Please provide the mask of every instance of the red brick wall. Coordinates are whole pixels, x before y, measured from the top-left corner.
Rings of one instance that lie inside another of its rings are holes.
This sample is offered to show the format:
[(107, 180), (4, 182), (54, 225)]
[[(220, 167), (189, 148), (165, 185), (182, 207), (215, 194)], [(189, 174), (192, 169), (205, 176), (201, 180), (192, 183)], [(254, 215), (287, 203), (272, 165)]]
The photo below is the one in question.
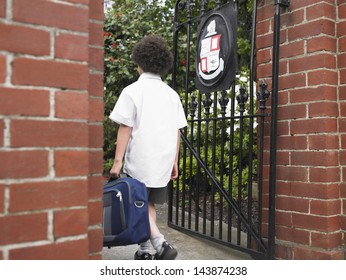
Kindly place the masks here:
[(89, 22), (88, 26), (89, 32), (89, 83), (88, 87), (89, 93), (89, 131), (88, 146), (90, 147), (89, 156), (89, 172), (93, 175), (88, 177), (88, 203), (89, 223), (88, 238), (89, 242), (88, 247), (90, 258), (95, 259), (101, 259), (102, 241), (102, 230), (101, 226), (102, 220), (102, 183), (103, 178), (101, 175), (103, 164), (103, 105), (103, 16), (103, 0), (89, 0)]
[(338, 18), (339, 20), (337, 24), (338, 50), (339, 51), (337, 65), (340, 70), (339, 75), (340, 82), (339, 83), (339, 92), (340, 114), (338, 123), (340, 131), (340, 154), (341, 176), (340, 196), (341, 206), (341, 214), (340, 221), (342, 237), (342, 243), (345, 247), (346, 239), (346, 173), (346, 2), (339, 0), (338, 3)]
[[(346, 6), (345, 1), (328, 0), (324, 1), (308, 0), (306, 1), (290, 1), (290, 7), (286, 10), (282, 9), (279, 89), (278, 128), (276, 222), (276, 253), (278, 258), (289, 259), (344, 259), (344, 246), (346, 222), (345, 216), (346, 186), (342, 183), (345, 179), (345, 139), (346, 102), (345, 98), (346, 68), (345, 58), (343, 54), (346, 50), (344, 42), (346, 37)], [(264, 0), (259, 3), (257, 46), (258, 78), (267, 78), (270, 82), (271, 76), (272, 39), (274, 4), (274, 0)]]
[(67, 0), (58, 2), (47, 0), (0, 0), (0, 259), (100, 259), (102, 247), (101, 218), (101, 200), (103, 128), (103, 0)]

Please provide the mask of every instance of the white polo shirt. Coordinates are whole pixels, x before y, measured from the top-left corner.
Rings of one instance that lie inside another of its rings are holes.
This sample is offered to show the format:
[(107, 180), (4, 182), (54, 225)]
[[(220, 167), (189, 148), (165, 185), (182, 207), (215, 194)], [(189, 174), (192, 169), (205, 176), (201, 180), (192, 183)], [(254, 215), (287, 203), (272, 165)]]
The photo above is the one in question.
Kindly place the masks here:
[(170, 179), (177, 148), (177, 144), (178, 130), (186, 126), (187, 122), (179, 96), (175, 91), (162, 81), (160, 76), (152, 73), (143, 73), (136, 82), (124, 88), (113, 110), (110, 115), (110, 119), (117, 123), (132, 127), (132, 133), (126, 150), (124, 168), (124, 172), (146, 184), (147, 187), (165, 187), (168, 183)]

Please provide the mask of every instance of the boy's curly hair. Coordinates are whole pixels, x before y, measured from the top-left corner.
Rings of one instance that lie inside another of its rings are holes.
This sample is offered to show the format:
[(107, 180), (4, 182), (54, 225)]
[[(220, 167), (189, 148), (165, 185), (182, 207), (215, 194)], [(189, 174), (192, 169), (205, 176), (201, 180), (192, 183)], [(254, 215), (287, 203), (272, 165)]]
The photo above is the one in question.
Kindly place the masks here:
[(138, 42), (135, 46), (132, 53), (132, 59), (144, 72), (148, 72), (161, 75), (162, 76), (166, 75), (171, 68), (173, 63), (173, 56), (167, 45), (166, 41), (162, 38), (158, 36), (154, 35), (150, 35), (145, 37)]

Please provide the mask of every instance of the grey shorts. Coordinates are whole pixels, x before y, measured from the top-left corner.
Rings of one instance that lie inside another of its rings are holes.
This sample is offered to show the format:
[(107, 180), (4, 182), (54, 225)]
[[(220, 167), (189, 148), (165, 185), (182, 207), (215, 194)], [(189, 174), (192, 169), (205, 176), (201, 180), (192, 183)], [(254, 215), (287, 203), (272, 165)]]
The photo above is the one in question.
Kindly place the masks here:
[(154, 204), (164, 204), (167, 200), (167, 187), (157, 188), (153, 188), (147, 187), (148, 193), (148, 201)]
[[(148, 195), (148, 201), (154, 204), (165, 204), (163, 203), (167, 202), (167, 186), (165, 187), (157, 188), (153, 188), (147, 187)], [(130, 178), (132, 177), (127, 174), (122, 172), (120, 177), (130, 177)]]

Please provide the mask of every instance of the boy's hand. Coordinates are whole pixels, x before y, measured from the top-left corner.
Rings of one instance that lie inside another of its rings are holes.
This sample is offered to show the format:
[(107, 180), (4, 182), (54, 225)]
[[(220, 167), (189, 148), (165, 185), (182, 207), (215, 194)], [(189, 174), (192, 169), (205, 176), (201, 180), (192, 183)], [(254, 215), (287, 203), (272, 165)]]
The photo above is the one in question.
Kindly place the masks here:
[(120, 163), (114, 162), (114, 163), (110, 171), (110, 175), (115, 178), (118, 178), (120, 176), (121, 166), (122, 168), (122, 163)]
[(171, 180), (174, 180), (178, 178), (178, 172), (179, 174), (178, 169), (178, 163), (174, 163), (171, 175)]

